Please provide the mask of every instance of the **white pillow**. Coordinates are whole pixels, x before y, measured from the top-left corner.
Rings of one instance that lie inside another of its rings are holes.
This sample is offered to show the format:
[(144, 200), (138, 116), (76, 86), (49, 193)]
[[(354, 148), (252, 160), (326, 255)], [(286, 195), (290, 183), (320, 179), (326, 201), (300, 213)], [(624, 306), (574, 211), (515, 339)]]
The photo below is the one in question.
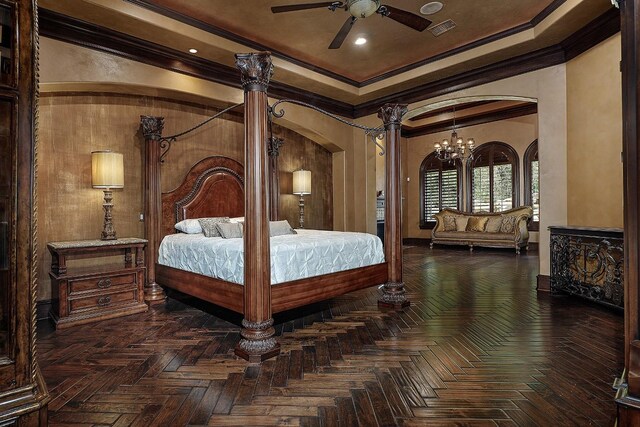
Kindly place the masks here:
[(229, 218), (229, 222), (234, 223), (244, 223), (245, 219), (244, 217), (235, 217), (233, 218)]
[(203, 231), (199, 222), (198, 219), (186, 219), (175, 224), (175, 229), (187, 234), (195, 234), (202, 233)]

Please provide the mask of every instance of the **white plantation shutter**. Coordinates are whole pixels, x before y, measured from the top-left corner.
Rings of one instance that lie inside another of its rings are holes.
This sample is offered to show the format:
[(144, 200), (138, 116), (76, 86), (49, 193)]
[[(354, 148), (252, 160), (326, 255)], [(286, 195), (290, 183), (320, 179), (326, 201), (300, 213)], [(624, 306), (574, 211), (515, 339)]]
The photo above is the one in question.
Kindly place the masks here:
[(421, 210), (421, 224), (431, 223), (435, 221), (434, 215), (444, 208), (448, 208), (459, 209), (459, 196), (460, 168), (459, 166), (443, 163), (432, 154), (423, 161), (421, 168), (421, 197), (422, 201)]

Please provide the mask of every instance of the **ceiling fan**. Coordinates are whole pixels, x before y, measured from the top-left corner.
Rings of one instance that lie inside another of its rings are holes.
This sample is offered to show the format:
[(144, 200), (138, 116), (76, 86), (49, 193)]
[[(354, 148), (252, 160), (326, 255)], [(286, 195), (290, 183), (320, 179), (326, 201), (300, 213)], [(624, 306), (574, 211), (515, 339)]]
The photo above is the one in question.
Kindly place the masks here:
[(365, 18), (377, 13), (384, 17), (388, 17), (393, 20), (418, 31), (422, 31), (431, 25), (432, 21), (407, 11), (390, 6), (380, 4), (381, 0), (347, 0), (346, 2), (340, 1), (321, 2), (311, 3), (276, 6), (271, 7), (272, 13), (279, 13), (321, 8), (326, 8), (332, 11), (339, 9), (343, 9), (351, 14), (339, 31), (331, 43), (328, 49), (339, 49), (346, 38), (355, 22), (359, 18)]

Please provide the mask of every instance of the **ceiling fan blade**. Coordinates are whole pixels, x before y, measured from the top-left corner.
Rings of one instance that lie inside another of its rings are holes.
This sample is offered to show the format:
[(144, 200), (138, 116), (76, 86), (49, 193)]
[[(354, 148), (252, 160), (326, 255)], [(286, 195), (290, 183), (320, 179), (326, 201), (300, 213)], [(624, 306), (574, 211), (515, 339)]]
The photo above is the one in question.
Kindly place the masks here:
[(395, 7), (384, 5), (388, 13), (384, 15), (389, 17), (389, 18), (414, 29), (418, 31), (423, 31), (431, 25), (432, 21), (407, 11), (395, 8)]
[(357, 18), (350, 16), (339, 31), (331, 43), (328, 49), (336, 49), (340, 48), (350, 31)]
[[(337, 3), (342, 3), (340, 2), (331, 1), (327, 2), (321, 2), (302, 4), (275, 6), (271, 7), (272, 13), (278, 13), (296, 11), (311, 9), (320, 8), (327, 8)], [(341, 5), (336, 5), (336, 7), (341, 7)]]

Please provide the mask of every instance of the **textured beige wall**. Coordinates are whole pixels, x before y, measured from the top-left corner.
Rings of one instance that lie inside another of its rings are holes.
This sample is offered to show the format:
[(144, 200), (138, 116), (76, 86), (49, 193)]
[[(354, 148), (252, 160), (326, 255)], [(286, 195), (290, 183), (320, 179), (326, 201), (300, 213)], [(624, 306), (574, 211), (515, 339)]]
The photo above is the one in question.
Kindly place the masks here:
[[(39, 299), (50, 299), (51, 292), (48, 274), (51, 259), (45, 244), (51, 241), (92, 239), (99, 238), (103, 221), (103, 192), (91, 188), (90, 151), (108, 149), (124, 153), (125, 185), (122, 190), (114, 190), (114, 223), (119, 237), (144, 237), (143, 223), (139, 221), (139, 213), (143, 211), (143, 140), (139, 130), (139, 114), (165, 117), (164, 135), (172, 135), (193, 126), (214, 114), (218, 110), (173, 101), (136, 95), (90, 94), (43, 94), (40, 104), (39, 188), (38, 208), (39, 214)], [(285, 189), (292, 171), (302, 166), (303, 159), (308, 159), (304, 166), (312, 171), (312, 194), (306, 197), (306, 226), (310, 228), (332, 229), (332, 153), (295, 132), (275, 125), (273, 133), (286, 141), (279, 154), (282, 174), (281, 189)], [(194, 163), (207, 156), (221, 155), (233, 158), (242, 163), (244, 155), (242, 118), (237, 114), (227, 114), (174, 143), (161, 167), (163, 192), (174, 189)], [(297, 226), (298, 212), (297, 197), (284, 193), (281, 197), (281, 217)]]
[(611, 227), (623, 227), (623, 165), (621, 161), (622, 141), (622, 127), (621, 74), (619, 70), (619, 63), (621, 59), (621, 38), (619, 33), (567, 63), (567, 121), (568, 143), (567, 147), (568, 175), (568, 224), (582, 226)]
[[(524, 175), (523, 162), (524, 154), (527, 148), (537, 137), (537, 115), (533, 115), (458, 129), (458, 134), (464, 138), (474, 138), (478, 146), (491, 141), (499, 141), (507, 143), (518, 152), (520, 177), (519, 181), (520, 197), (520, 204), (523, 204)], [(450, 139), (451, 131), (426, 135), (408, 139), (406, 143), (406, 151), (412, 153), (405, 159), (405, 177), (410, 178), (406, 185), (405, 199), (406, 217), (404, 228), (407, 237), (416, 238), (431, 238), (431, 230), (423, 230), (419, 229), (420, 219), (420, 188), (419, 169), (425, 157), (433, 152), (433, 143), (446, 138)], [(537, 241), (537, 232), (532, 240)], [(466, 180), (462, 180), (465, 186)], [(464, 207), (465, 200), (462, 201)]]

